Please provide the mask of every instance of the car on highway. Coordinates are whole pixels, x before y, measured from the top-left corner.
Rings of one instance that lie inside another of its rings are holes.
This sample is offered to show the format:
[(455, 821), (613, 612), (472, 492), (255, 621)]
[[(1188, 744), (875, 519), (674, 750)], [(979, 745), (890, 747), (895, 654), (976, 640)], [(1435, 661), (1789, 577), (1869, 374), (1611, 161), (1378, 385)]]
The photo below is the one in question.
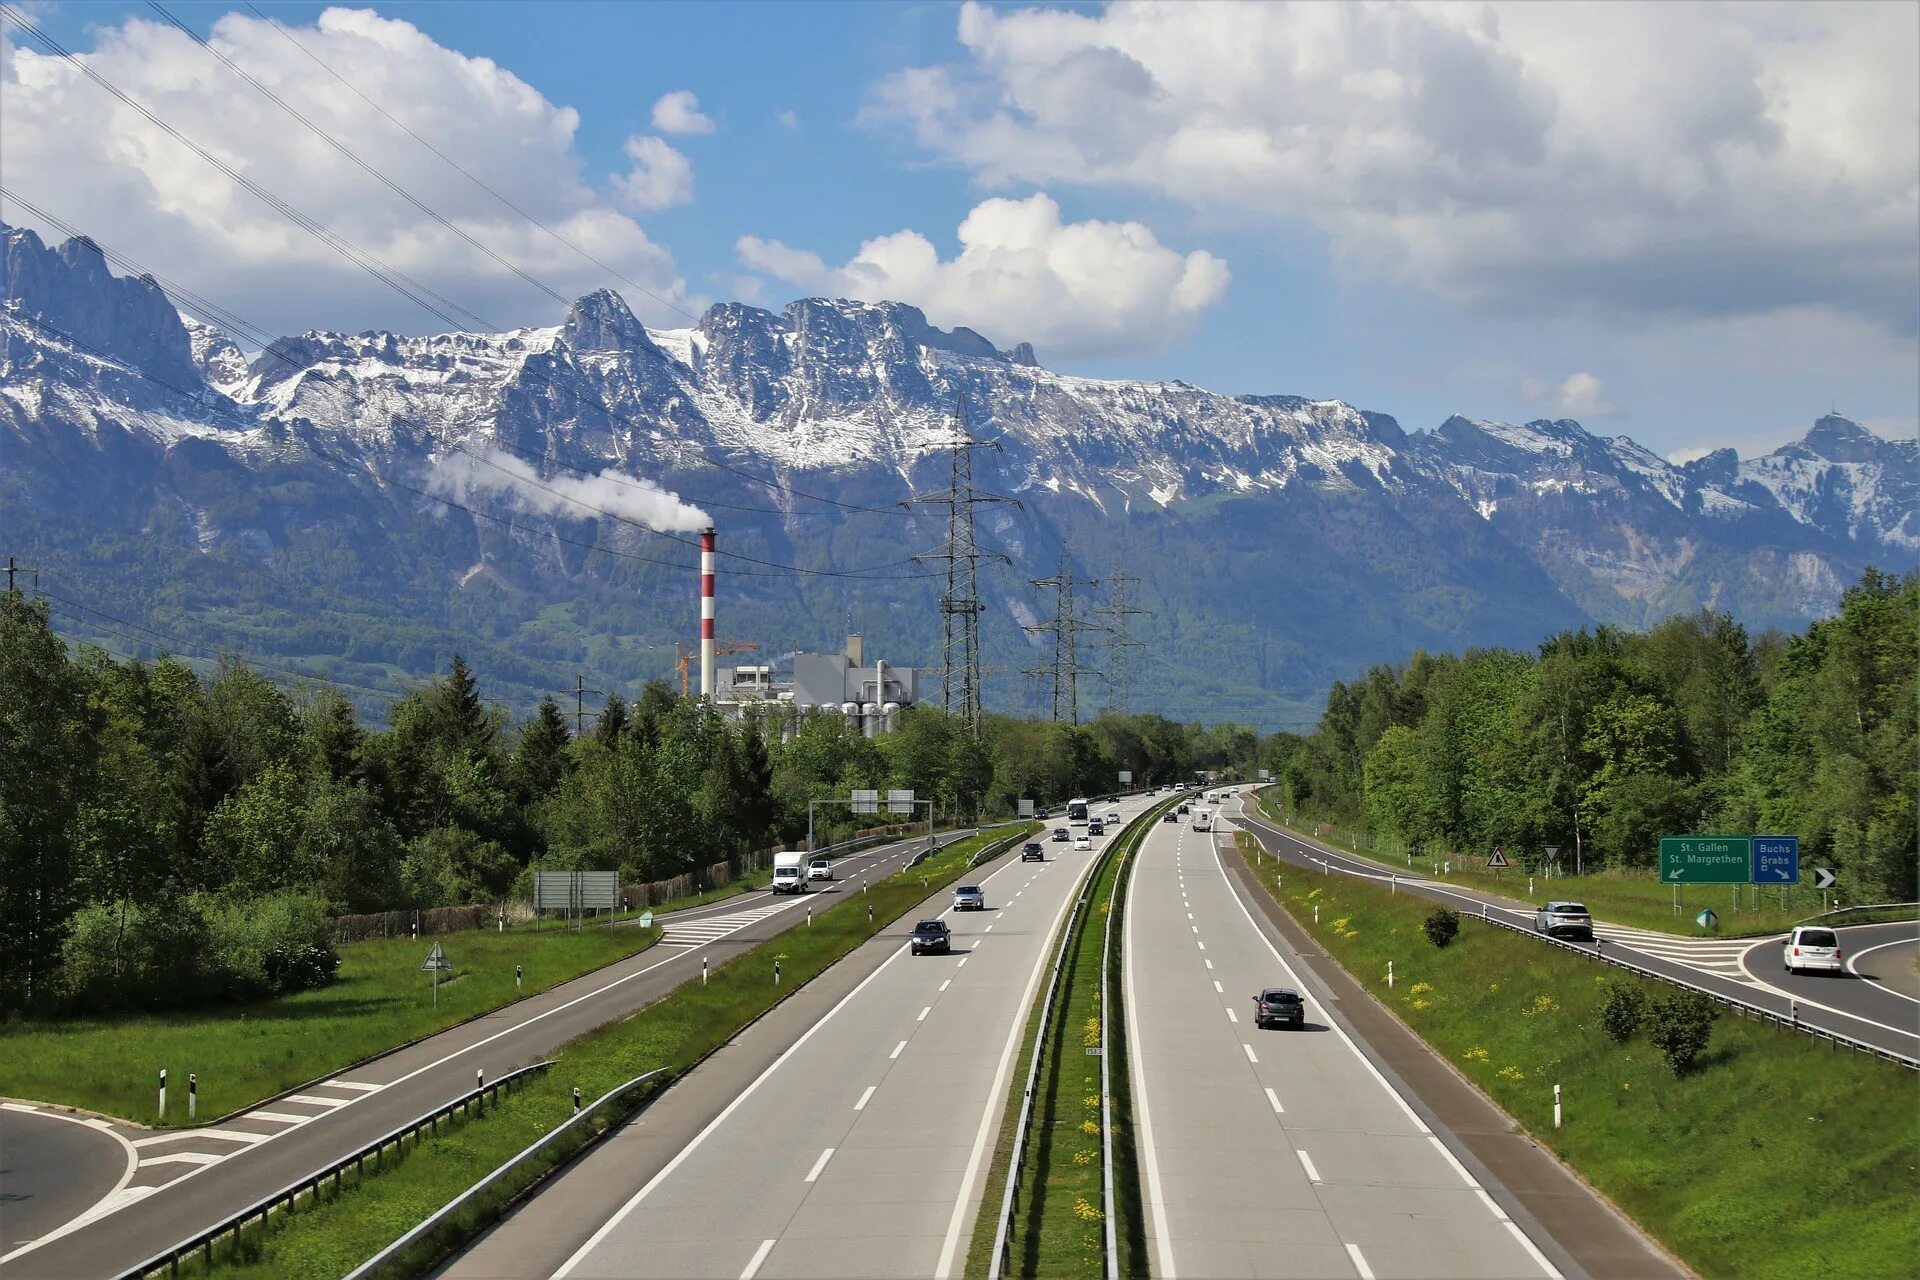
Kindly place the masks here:
[(984, 910), (984, 893), (979, 885), (962, 885), (955, 888), (953, 908), (956, 911), (971, 910)]
[(911, 950), (913, 955), (932, 954), (948, 954), (951, 950), (951, 934), (948, 926), (944, 921), (933, 919), (920, 921), (915, 927), (911, 936)]
[(1111, 826), (1119, 826), (1122, 822), (1122, 817), (1117, 811), (1109, 812), (1106, 816), (1106, 823)]
[(1796, 926), (1782, 942), (1784, 970), (1791, 974), (1815, 971), (1845, 973), (1844, 958), (1837, 934), (1830, 928), (1811, 926)]
[(1069, 829), (1064, 827), (1058, 827), (1053, 829), (1051, 836), (1052, 841), (1057, 842), (1067, 842), (1071, 837)]
[(1168, 809), (1163, 814), (1162, 821), (1165, 823), (1177, 823), (1178, 819), (1178, 815), (1173, 809)]
[(1094, 819), (1089, 822), (1087, 832), (1087, 836), (1101, 836), (1105, 834), (1105, 824), (1099, 819)]
[(1191, 806), (1187, 803), (1182, 803), (1178, 808), (1177, 813), (1183, 817), (1188, 814)]
[(807, 879), (831, 881), (835, 878), (833, 874), (830, 859), (822, 857), (813, 859), (809, 862), (807, 870)]
[(1533, 927), (1536, 932), (1555, 938), (1572, 938), (1592, 942), (1594, 935), (1591, 916), (1583, 904), (1578, 902), (1556, 900), (1547, 902), (1536, 913)]
[(1030, 841), (1025, 844), (1022, 851), (1021, 861), (1026, 862), (1030, 861), (1045, 862), (1045, 856), (1043, 847), (1038, 841)]
[(1262, 1029), (1278, 1024), (1300, 1029), (1304, 1027), (1304, 1001), (1294, 989), (1281, 987), (1264, 989), (1254, 997), (1256, 1004), (1254, 1019), (1256, 1026)]
[(1091, 850), (1092, 846), (1092, 841), (1090, 836), (1084, 834), (1074, 839), (1072, 846), (1075, 850)]

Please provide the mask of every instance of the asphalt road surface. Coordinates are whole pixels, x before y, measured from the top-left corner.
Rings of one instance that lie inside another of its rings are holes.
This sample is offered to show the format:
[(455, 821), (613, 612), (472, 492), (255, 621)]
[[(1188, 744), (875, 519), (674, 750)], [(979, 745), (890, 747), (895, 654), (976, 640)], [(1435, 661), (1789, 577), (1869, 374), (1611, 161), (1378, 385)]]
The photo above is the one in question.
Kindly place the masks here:
[(1211, 835), (1182, 823), (1157, 825), (1144, 844), (1128, 890), (1123, 946), (1129, 1044), (1151, 1267), (1157, 1277), (1537, 1277), (1561, 1274), (1348, 1037), (1329, 1008), (1309, 1002), (1304, 1030), (1260, 1030), (1252, 1021), (1253, 995), (1267, 985), (1307, 989), (1254, 921), (1228, 877)]
[[(491, 1079), (540, 1058), (582, 1033), (636, 1011), (698, 975), (703, 956), (715, 965), (801, 922), (807, 902), (821, 908), (871, 878), (889, 874), (926, 840), (923, 836), (837, 859), (838, 881), (805, 895), (776, 898), (761, 891), (660, 918), (669, 935), (699, 923), (727, 919), (727, 931), (704, 930), (707, 939), (694, 946), (660, 945), (209, 1127), (149, 1132), (123, 1127), (141, 1159), (129, 1182), (112, 1189), (125, 1170), (124, 1151), (96, 1141), (65, 1160), (8, 1159), (10, 1193), (36, 1206), (33, 1233), (6, 1228), (0, 1276), (93, 1279), (119, 1273), (472, 1088), (477, 1067)], [(88, 1198), (104, 1182), (110, 1194)]]
[[(743, 1079), (739, 1056), (723, 1051), (679, 1082), (634, 1123), (612, 1136), (449, 1266), (449, 1276), (686, 1277), (952, 1276), (963, 1267), (1025, 1020), (1051, 959), (1054, 937), (1097, 855), (1048, 841), (1046, 863), (1023, 863), (1014, 854), (980, 876), (987, 909), (955, 915), (948, 893), (926, 905), (949, 921), (955, 937), (953, 955), (913, 957), (903, 943), (909, 919), (829, 970), (815, 985), (836, 994), (830, 1008), (799, 1003), (817, 994), (811, 986), (768, 1019), (769, 1035), (741, 1037), (773, 1052), (767, 1065)], [(1136, 798), (1111, 806), (1129, 817), (1146, 807)]]
[(133, 1149), (104, 1122), (64, 1114), (30, 1109), (14, 1104), (0, 1104), (0, 1253), (8, 1252), (58, 1228), (110, 1195), (130, 1172)]
[[(1885, 984), (1856, 976), (1790, 976), (1779, 971), (1778, 936), (1767, 939), (1691, 938), (1596, 924), (1608, 954), (1630, 958), (1634, 964), (1785, 1015), (1793, 1002), (1801, 1022), (1911, 1057), (1920, 1057), (1920, 1003), (1902, 997)], [(1229, 806), (1230, 816), (1253, 834), (1268, 853), (1304, 871), (1362, 876), (1379, 881), (1396, 878), (1400, 892), (1414, 892), (1459, 909), (1477, 912), (1483, 907), (1513, 923), (1531, 925), (1533, 907), (1477, 889), (1462, 888), (1331, 848), (1281, 829), (1260, 816), (1250, 796)], [(1916, 925), (1909, 924), (1856, 926), (1839, 929), (1850, 954), (1890, 938), (1913, 938)]]

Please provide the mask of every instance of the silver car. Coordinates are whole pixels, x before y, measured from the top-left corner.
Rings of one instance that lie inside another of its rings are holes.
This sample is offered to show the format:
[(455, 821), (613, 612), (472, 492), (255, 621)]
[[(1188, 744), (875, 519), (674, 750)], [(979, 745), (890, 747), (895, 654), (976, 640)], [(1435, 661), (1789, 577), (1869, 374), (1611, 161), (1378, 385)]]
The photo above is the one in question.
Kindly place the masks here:
[(1534, 923), (1535, 931), (1551, 937), (1570, 937), (1591, 942), (1594, 937), (1591, 917), (1582, 903), (1569, 901), (1550, 901), (1537, 911)]
[(955, 888), (953, 909), (957, 911), (970, 910), (984, 910), (984, 896), (982, 888), (976, 885), (962, 885)]

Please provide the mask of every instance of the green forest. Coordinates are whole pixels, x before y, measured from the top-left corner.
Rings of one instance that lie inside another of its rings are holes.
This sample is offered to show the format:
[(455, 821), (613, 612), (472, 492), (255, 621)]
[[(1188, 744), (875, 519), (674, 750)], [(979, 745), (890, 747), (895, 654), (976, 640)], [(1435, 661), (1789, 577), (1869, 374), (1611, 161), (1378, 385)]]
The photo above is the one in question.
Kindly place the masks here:
[(321, 985), (334, 973), (329, 917), (388, 909), (486, 903), (523, 895), (527, 867), (615, 869), (628, 884), (667, 878), (806, 838), (808, 801), (846, 797), (853, 787), (911, 788), (949, 822), (1012, 814), (1023, 796), (1049, 806), (1077, 793), (1112, 793), (1123, 769), (1139, 784), (1172, 782), (1205, 767), (1251, 769), (1261, 743), (1250, 728), (1177, 724), (1155, 716), (1106, 716), (1081, 726), (989, 716), (977, 741), (936, 708), (908, 708), (893, 732), (867, 739), (836, 716), (811, 716), (789, 735), (757, 717), (731, 721), (655, 682), (630, 703), (609, 696), (580, 731), (550, 698), (520, 723), (481, 695), (482, 677), (461, 659), (393, 704), (384, 726), (365, 725), (342, 692), (320, 684), (283, 688), (235, 659), (204, 678), (179, 660), (124, 661), (86, 644), (73, 648), (51, 628), (47, 604), (10, 591), (0, 598), (0, 834), (0, 1010), (58, 1011), (248, 999)]
[(1603, 627), (1555, 634), (1532, 653), (1475, 649), (1459, 656), (1421, 653), (1332, 688), (1316, 732), (1271, 739), (1262, 755), (1291, 807), (1302, 814), (1361, 825), (1419, 847), (1483, 853), (1498, 845), (1533, 866), (1546, 844), (1580, 851), (1586, 868), (1653, 866), (1662, 833), (1799, 835), (1803, 866), (1815, 861), (1838, 869), (1853, 901), (1912, 901), (1916, 895), (1917, 656), (1920, 652), (1920, 573), (1900, 577), (1870, 569), (1844, 596), (1837, 613), (1794, 637), (1772, 632), (1754, 638), (1730, 616), (1706, 611), (1675, 617), (1642, 633)]

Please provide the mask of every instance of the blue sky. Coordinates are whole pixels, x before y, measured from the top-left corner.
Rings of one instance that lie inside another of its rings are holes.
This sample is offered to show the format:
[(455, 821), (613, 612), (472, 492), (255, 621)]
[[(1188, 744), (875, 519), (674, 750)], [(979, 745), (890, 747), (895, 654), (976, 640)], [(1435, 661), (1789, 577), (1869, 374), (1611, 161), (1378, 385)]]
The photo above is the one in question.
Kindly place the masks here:
[[(810, 292), (884, 288), (926, 308), (936, 324), (970, 323), (1002, 346), (1033, 338), (1043, 364), (1090, 375), (1178, 378), (1220, 390), (1336, 397), (1428, 429), (1452, 412), (1509, 419), (1565, 415), (1678, 455), (1728, 443), (1750, 454), (1797, 436), (1831, 404), (1888, 435), (1911, 435), (1920, 416), (1916, 184), (1911, 7), (1774, 6), (1766, 29), (1727, 9), (1560, 10), (1556, 26), (1514, 9), (1483, 21), (1325, 7), (1049, 13), (930, 4), (387, 4), (372, 10), (418, 28), (454, 68), (484, 57), (578, 120), (570, 139), (499, 132), (502, 155), (442, 124), (471, 111), (455, 75), (410, 93), (407, 53), (391, 68), (332, 64), (421, 131), (549, 216), (619, 216), (606, 253), (686, 307), (739, 297), (771, 306)], [(103, 142), (91, 177), (73, 139), (122, 127), (74, 119), (97, 88), (20, 75), (16, 56), (0, 118), (0, 178), (161, 272), (278, 326), (432, 328), (323, 264), (267, 282), (233, 260), (253, 209), (180, 174), (145, 177), (146, 208), (106, 171), (126, 158)], [(273, 149), (293, 127), (184, 43), (167, 44), (144, 4), (35, 5), (35, 21), (121, 83), (156, 76), (144, 101), (200, 139), (257, 161), (280, 193), (327, 207), (342, 185), (310, 163), (275, 174)], [(242, 5), (168, 4), (203, 36), (226, 14), (254, 27), (235, 58), (336, 126), (349, 145), (376, 147), (406, 183), (433, 167), (298, 61), (249, 63), (276, 47)], [(1006, 201), (982, 233), (1034, 242), (976, 272), (960, 270), (960, 224), (984, 201)], [(653, 199), (619, 195), (637, 137), (684, 160)], [(472, 289), (505, 323), (551, 323), (556, 303), (497, 283)], [(694, 94), (711, 132), (658, 128), (654, 104), (678, 90)], [(858, 263), (862, 243), (905, 230), (933, 246), (931, 266), (905, 247)], [(420, 272), (455, 294), (473, 280), (472, 264), (422, 256)], [(408, 228), (375, 224), (375, 191), (337, 215), (401, 246)], [(178, 96), (180, 67), (209, 99), (242, 94), (197, 121)], [(312, 29), (324, 5), (261, 5), (297, 36)], [(597, 282), (574, 263), (553, 275), (570, 295)], [(33, 133), (37, 118), (72, 123), (59, 147)], [(194, 166), (164, 145), (148, 148), (148, 165)], [(651, 324), (676, 318), (623, 289)], [(1861, 88), (1833, 97), (1835, 67)], [(1586, 62), (1620, 84), (1584, 84)]]

